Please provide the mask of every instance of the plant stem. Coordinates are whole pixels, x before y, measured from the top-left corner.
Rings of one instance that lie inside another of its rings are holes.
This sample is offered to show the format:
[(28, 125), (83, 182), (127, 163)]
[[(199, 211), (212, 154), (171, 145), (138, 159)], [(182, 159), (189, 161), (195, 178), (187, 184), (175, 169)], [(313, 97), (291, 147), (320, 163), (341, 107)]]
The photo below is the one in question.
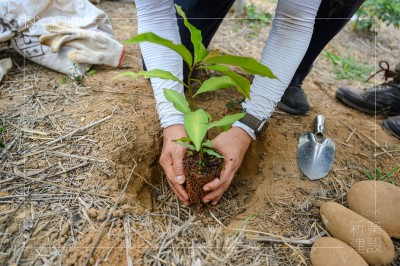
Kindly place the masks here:
[(189, 106), (192, 112), (195, 111), (194, 103), (193, 98), (192, 84), (191, 79), (193, 72), (196, 68), (196, 66), (195, 64), (192, 68), (191, 66), (188, 76), (188, 82), (187, 86), (189, 94)]
[(201, 145), (199, 152), (199, 160), (200, 158), (199, 162), (202, 163), (200, 162), (204, 161), (204, 160), (203, 145), (202, 147)]
[(199, 167), (199, 172), (200, 172), (202, 167), (205, 166), (204, 155), (203, 151), (203, 147), (201, 147), (198, 153), (199, 155), (198, 163)]

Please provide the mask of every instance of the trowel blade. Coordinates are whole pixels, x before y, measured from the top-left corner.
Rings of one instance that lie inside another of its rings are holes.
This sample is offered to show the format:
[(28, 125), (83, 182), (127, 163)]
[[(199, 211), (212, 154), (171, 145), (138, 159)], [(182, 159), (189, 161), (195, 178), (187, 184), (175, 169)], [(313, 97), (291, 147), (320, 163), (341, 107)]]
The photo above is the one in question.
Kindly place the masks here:
[(310, 180), (314, 180), (322, 178), (326, 176), (329, 172), (333, 163), (335, 150), (335, 143), (331, 139), (327, 138), (320, 143), (316, 141), (315, 136), (310, 132), (302, 133), (299, 140), (297, 158), (298, 165), (300, 169)]

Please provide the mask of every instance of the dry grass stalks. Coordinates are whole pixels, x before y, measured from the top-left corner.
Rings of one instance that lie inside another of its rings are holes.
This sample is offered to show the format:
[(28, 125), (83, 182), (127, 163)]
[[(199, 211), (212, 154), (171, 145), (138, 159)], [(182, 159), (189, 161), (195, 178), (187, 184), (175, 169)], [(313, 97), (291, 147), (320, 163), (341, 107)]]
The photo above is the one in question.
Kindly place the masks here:
[[(79, 87), (73, 83), (54, 90), (55, 86), (49, 83), (45, 87), (43, 81), (37, 78), (36, 70), (32, 67), (27, 67), (23, 73), (12, 73), (14, 82), (7, 82), (2, 86), (3, 96), (14, 100), (1, 107), (0, 125), (7, 127), (1, 140), (5, 147), (0, 154), (0, 259), (0, 264), (13, 262), (20, 265), (40, 263), (51, 265), (62, 260), (62, 247), (69, 239), (73, 242), (77, 235), (88, 226), (93, 227), (86, 213), (90, 208), (109, 209), (114, 201), (104, 185), (99, 187), (98, 170), (109, 171), (105, 159), (95, 158), (89, 155), (92, 144), (86, 130), (112, 118), (112, 116), (81, 126), (61, 114), (62, 108), (68, 108), (68, 103), (80, 100)], [(58, 232), (63, 225), (70, 225), (72, 230)], [(37, 241), (43, 243), (38, 245)]]

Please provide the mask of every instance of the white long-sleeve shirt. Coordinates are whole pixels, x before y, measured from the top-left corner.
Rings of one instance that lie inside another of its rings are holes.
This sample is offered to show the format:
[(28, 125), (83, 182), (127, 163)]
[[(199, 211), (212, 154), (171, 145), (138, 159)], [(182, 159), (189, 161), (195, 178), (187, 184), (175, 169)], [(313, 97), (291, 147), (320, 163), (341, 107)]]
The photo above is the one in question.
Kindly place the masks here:
[[(261, 120), (269, 118), (290, 82), (297, 68), (305, 54), (311, 39), (316, 16), (321, 0), (278, 0), (270, 34), (263, 49), (260, 62), (269, 67), (279, 79), (270, 79), (256, 75), (251, 86), (251, 100), (246, 99), (242, 106), (247, 112)], [(175, 43), (181, 43), (173, 0), (135, 0), (138, 18), (138, 33), (152, 32)], [(160, 45), (146, 42), (140, 44), (141, 49), (147, 69), (162, 69), (170, 72), (182, 80), (183, 74), (181, 57), (173, 51)], [(183, 86), (174, 81), (152, 78), (151, 81), (157, 105), (157, 109), (162, 128), (177, 124), (183, 124), (183, 115), (164, 97), (163, 88), (175, 89), (183, 94)], [(255, 134), (253, 130), (238, 121), (232, 125), (243, 129), (255, 140)]]

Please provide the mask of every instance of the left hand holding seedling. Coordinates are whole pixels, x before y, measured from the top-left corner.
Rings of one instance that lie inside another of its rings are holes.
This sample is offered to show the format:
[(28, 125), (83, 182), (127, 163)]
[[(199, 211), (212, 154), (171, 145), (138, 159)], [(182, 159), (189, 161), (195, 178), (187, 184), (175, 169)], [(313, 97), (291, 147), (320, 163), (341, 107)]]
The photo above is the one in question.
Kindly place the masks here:
[(224, 167), (222, 171), (219, 180), (218, 178), (211, 182), (207, 184), (203, 187), (204, 191), (212, 191), (203, 198), (203, 202), (206, 203), (211, 202), (212, 205), (215, 205), (219, 201), (223, 194), (228, 188), (233, 179), (234, 176), (241, 164), (244, 156), (252, 140), (252, 139), (245, 131), (240, 128), (236, 127), (232, 127), (231, 129), (218, 135), (213, 141), (213, 147), (221, 153), (225, 157)]
[(162, 153), (159, 160), (160, 164), (163, 168), (166, 174), (167, 180), (170, 185), (172, 189), (179, 199), (181, 201), (186, 205), (189, 205), (189, 198), (188, 194), (183, 185), (185, 183), (185, 179), (183, 165), (183, 159), (186, 153), (186, 149), (182, 146), (173, 141), (179, 139), (183, 137), (187, 137), (185, 129), (183, 125), (174, 125), (163, 129), (163, 144)]

